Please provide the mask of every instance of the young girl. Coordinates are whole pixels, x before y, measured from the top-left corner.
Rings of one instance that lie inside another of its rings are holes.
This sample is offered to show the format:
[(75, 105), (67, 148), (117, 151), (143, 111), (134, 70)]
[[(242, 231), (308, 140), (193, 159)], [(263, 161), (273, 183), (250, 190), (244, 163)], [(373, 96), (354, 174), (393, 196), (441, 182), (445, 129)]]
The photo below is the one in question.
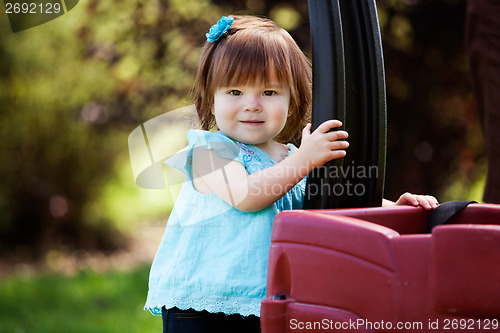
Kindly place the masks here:
[[(195, 105), (204, 130), (192, 130), (188, 132), (189, 146), (166, 162), (183, 171), (187, 176), (169, 219), (165, 233), (151, 268), (148, 297), (145, 307), (155, 314), (163, 314), (164, 332), (260, 332), (259, 315), (261, 299), (265, 296), (267, 261), (273, 219), (281, 210), (301, 209), (305, 190), (305, 176), (313, 169), (329, 161), (346, 155), (348, 132), (336, 129), (342, 125), (338, 120), (325, 121), (313, 133), (307, 121), (311, 107), (311, 65), (288, 33), (267, 19), (246, 16), (222, 17), (209, 33), (202, 52), (194, 89)], [(438, 204), (434, 197), (418, 196), (406, 193), (395, 204), (419, 204), (429, 209)], [(291, 142), (301, 141), (298, 150)], [(210, 132), (215, 127), (218, 131)]]

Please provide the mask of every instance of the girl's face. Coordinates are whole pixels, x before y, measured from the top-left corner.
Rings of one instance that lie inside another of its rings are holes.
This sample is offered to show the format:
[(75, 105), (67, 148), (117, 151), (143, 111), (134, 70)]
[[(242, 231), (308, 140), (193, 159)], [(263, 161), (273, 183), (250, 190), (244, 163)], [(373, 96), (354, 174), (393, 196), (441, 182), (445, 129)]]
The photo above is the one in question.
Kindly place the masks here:
[(220, 131), (230, 138), (243, 143), (257, 145), (262, 145), (271, 142), (275, 136), (279, 134), (286, 124), (290, 100), (290, 92), (288, 87), (275, 80), (270, 80), (268, 84), (240, 85), (220, 88), (216, 90), (214, 97), (214, 112), (217, 125)]

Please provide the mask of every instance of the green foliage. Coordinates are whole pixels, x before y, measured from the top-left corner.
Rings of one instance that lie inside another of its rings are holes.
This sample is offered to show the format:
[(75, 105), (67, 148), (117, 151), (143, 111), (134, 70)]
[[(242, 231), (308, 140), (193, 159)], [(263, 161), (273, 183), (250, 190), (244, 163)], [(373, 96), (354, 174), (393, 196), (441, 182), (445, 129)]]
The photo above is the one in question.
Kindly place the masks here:
[[(143, 211), (148, 207), (142, 198), (147, 197), (135, 186), (131, 171), (127, 183), (123, 170), (131, 168), (128, 158), (127, 137), (131, 130), (145, 121), (170, 110), (188, 104), (188, 97), (198, 57), (198, 47), (205, 37), (202, 33), (218, 14), (216, 8), (207, 1), (147, 1), (126, 0), (109, 2), (95, 1), (80, 2), (72, 11), (53, 21), (18, 33), (9, 32), (8, 24), (0, 25), (0, 75), (0, 101), (2, 109), (0, 116), (0, 173), (3, 177), (0, 192), (0, 247), (8, 247), (16, 254), (36, 254), (48, 246), (93, 247), (112, 249), (118, 245), (106, 233), (118, 225), (125, 230), (124, 223), (136, 223), (145, 218), (165, 217), (172, 204), (166, 201), (164, 210), (152, 207), (149, 215)], [(135, 210), (131, 201), (135, 194), (138, 199)]]
[(130, 233), (136, 227), (138, 222), (150, 221), (160, 219), (165, 223), (174, 203), (173, 194), (166, 190), (153, 190), (140, 188), (134, 183), (129, 161), (127, 160), (120, 162), (116, 162), (118, 166), (112, 177), (102, 189), (102, 192), (92, 201), (87, 204), (84, 209), (89, 224), (94, 225), (107, 221), (108, 224), (116, 228), (123, 233)]
[(56, 332), (81, 333), (161, 332), (161, 318), (152, 316), (149, 312), (142, 310), (145, 301), (148, 273), (148, 267), (143, 267), (127, 273), (115, 271), (101, 274), (90, 271), (82, 271), (74, 276), (60, 276), (49, 274), (43, 274), (39, 276), (13, 276), (0, 280), (0, 333), (52, 333)]

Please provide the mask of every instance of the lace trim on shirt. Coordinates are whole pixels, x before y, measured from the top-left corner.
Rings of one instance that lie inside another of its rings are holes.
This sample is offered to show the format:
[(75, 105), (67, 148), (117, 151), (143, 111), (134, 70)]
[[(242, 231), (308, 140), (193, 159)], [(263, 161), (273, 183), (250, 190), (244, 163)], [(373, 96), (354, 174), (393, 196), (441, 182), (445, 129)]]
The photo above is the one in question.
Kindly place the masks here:
[[(211, 313), (219, 313), (221, 312), (227, 315), (239, 314), (245, 317), (251, 315), (260, 316), (260, 299), (256, 300), (242, 297), (233, 297), (229, 300), (219, 300), (205, 298), (201, 299), (172, 297), (169, 301), (164, 302), (162, 306), (149, 307), (146, 305), (145, 310), (149, 310), (153, 315), (161, 315), (163, 306), (167, 309), (175, 307), (179, 308), (181, 310), (186, 310), (191, 308), (197, 311), (201, 311), (205, 310)], [(154, 303), (158, 304), (160, 303), (149, 300), (151, 301), (147, 303)]]

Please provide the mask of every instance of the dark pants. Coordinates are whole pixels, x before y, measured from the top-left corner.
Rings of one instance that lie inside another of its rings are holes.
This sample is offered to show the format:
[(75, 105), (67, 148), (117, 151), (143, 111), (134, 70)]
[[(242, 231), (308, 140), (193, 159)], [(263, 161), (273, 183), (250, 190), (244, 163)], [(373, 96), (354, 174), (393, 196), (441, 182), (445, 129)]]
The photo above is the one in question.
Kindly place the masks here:
[(213, 332), (222, 333), (260, 333), (260, 318), (255, 316), (243, 317), (237, 314), (233, 315), (226, 315), (222, 313), (215, 314), (204, 311), (199, 312), (191, 309), (187, 310), (180, 310), (176, 308), (167, 310), (163, 307), (162, 311), (163, 327), (163, 333), (209, 333)]
[(486, 153), (488, 161), (488, 171), (483, 200), (490, 203), (500, 203), (500, 0), (469, 0), (467, 4), (466, 43), (466, 50), (469, 57), (473, 83), (477, 99), (479, 112), (485, 143)]

